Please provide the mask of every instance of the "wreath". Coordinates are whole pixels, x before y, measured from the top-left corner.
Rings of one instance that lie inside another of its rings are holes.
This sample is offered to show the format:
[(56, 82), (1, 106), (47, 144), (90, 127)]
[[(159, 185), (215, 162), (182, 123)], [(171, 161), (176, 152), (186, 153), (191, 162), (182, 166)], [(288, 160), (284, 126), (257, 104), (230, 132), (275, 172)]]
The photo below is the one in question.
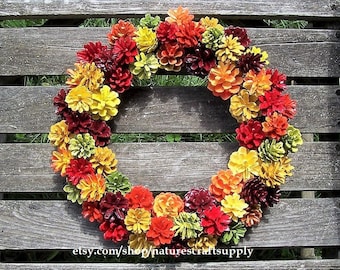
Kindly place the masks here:
[[(120, 20), (114, 24), (107, 36), (109, 45), (104, 45), (100, 42), (90, 42), (77, 52), (78, 59), (74, 69), (68, 69), (67, 89), (61, 89), (53, 100), (60, 121), (50, 127), (49, 140), (57, 149), (53, 151), (51, 165), (54, 171), (66, 178), (63, 190), (67, 193), (67, 199), (82, 205), (82, 216), (92, 222), (97, 222), (104, 239), (119, 243), (126, 241), (131, 249), (140, 252), (144, 249), (163, 247), (189, 248), (202, 250), (213, 249), (219, 243), (237, 245), (249, 228), (258, 225), (265, 209), (277, 203), (280, 197), (280, 185), (285, 183), (285, 178), (292, 175), (293, 166), (287, 154), (296, 152), (302, 143), (301, 132), (289, 123), (296, 113), (296, 103), (286, 92), (285, 75), (276, 70), (268, 68), (268, 53), (255, 46), (250, 46), (250, 40), (244, 28), (229, 26), (224, 28), (216, 18), (205, 17), (196, 22), (188, 9), (180, 7), (169, 11), (165, 20), (147, 14), (136, 28), (131, 22)], [(133, 186), (125, 175), (118, 171), (115, 153), (107, 146), (110, 142), (111, 130), (107, 122), (117, 115), (120, 102), (120, 95), (132, 86), (134, 77), (140, 79), (149, 79), (160, 69), (177, 72), (185, 68), (189, 74), (207, 78), (207, 88), (215, 96), (224, 100), (230, 99), (229, 111), (239, 124), (236, 130), (236, 138), (240, 145), (237, 151), (232, 153), (226, 168), (219, 171), (211, 177), (209, 188), (194, 187), (182, 197), (171, 192), (152, 193), (146, 186)]]

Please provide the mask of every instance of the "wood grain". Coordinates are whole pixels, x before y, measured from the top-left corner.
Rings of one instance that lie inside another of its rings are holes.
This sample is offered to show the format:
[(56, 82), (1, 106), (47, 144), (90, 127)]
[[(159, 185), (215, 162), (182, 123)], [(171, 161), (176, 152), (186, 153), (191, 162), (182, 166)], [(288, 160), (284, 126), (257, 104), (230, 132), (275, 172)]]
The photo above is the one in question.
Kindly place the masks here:
[[(118, 143), (110, 146), (116, 153), (119, 171), (127, 175), (134, 185), (144, 185), (155, 191), (187, 191), (193, 187), (208, 187), (211, 178), (218, 170), (225, 169), (231, 153), (237, 150), (237, 145), (232, 143)], [(50, 164), (50, 158), (53, 147), (46, 144), (0, 144), (0, 192), (50, 192), (61, 191), (64, 181), (51, 171)], [(282, 190), (340, 190), (340, 166), (339, 143), (305, 143), (296, 154), (292, 155), (292, 164), (295, 168), (293, 177), (287, 178), (286, 184), (282, 186)]]
[[(10, 29), (0, 28), (0, 72), (0, 76), (27, 75), (57, 75), (64, 74), (67, 68), (73, 67), (73, 64), (76, 60), (76, 52), (82, 48), (87, 42), (100, 40), (107, 44), (106, 37), (109, 28), (76, 28), (72, 27), (66, 28), (49, 27), (47, 28), (24, 28)], [(249, 35), (252, 40), (254, 45), (261, 45), (261, 49), (268, 51), (271, 66), (277, 68), (289, 76), (314, 77), (340, 77), (340, 55), (339, 57), (340, 45), (339, 40), (336, 36), (336, 30), (330, 30), (262, 29), (249, 29)]]
[[(119, 113), (111, 125), (115, 133), (161, 133), (165, 132), (174, 133), (206, 133), (227, 132), (234, 133), (237, 126), (236, 120), (231, 117), (228, 109), (229, 103), (215, 97), (204, 87), (156, 87), (152, 88), (138, 88), (132, 89), (125, 94), (121, 96), (122, 102), (119, 108)], [(51, 125), (58, 121), (54, 112), (55, 108), (52, 101), (61, 87), (35, 87), (13, 86), (0, 86), (0, 133), (48, 133)], [(288, 92), (297, 102), (297, 116), (290, 122), (296, 126), (304, 133), (315, 133), (340, 132), (340, 100), (336, 93), (338, 86), (301, 86), (295, 85), (288, 87)]]
[[(154, 264), (140, 263), (136, 264), (128, 263), (114, 263), (114, 269), (121, 270), (142, 270), (146, 269), (151, 270), (170, 270), (168, 269), (177, 270), (203, 270), (201, 269), (212, 270), (220, 269), (229, 270), (251, 270), (255, 269), (270, 270), (291, 270), (295, 269), (304, 270), (323, 270), (340, 269), (340, 260), (332, 259), (326, 259), (322, 260), (281, 260), (259, 261), (233, 261), (221, 262), (197, 263), (187, 262), (168, 264), (160, 263)], [(7, 270), (29, 270), (33, 269), (40, 270), (75, 270), (79, 269), (84, 270), (96, 269), (101, 270), (113, 270), (113, 264), (103, 263), (66, 263), (50, 263), (46, 264), (32, 263), (4, 263), (0, 265), (0, 269)]]
[[(130, 1), (115, 1), (86, 0), (82, 1), (78, 0), (71, 1), (61, 0), (50, 1), (36, 0), (29, 0), (25, 1), (17, 0), (0, 0), (0, 17), (6, 18), (11, 17), (25, 18), (33, 16), (41, 16), (49, 18), (82, 17), (91, 17), (126, 15), (144, 15), (145, 13), (160, 14), (166, 14), (168, 10), (183, 4), (183, 1), (176, 0), (172, 2), (151, 0), (138, 1), (134, 0)], [(339, 10), (339, 3), (335, 0), (328, 1), (316, 0), (312, 0), (298, 1), (294, 0), (286, 1), (272, 1), (270, 2), (261, 0), (243, 1), (231, 0), (227, 2), (220, 0), (209, 2), (201, 0), (195, 1), (186, 1), (184, 5), (194, 14), (215, 15), (222, 15), (230, 17), (254, 17), (255, 15), (265, 17), (282, 16), (307, 18), (311, 17), (316, 18), (326, 18), (333, 19), (340, 17)]]
[[(0, 209), (2, 216), (0, 223), (0, 232), (1, 238), (0, 249), (72, 249), (81, 247), (88, 248), (113, 247), (113, 242), (102, 240), (102, 234), (95, 225), (81, 218), (81, 207), (68, 202), (60, 201), (0, 201)], [(335, 246), (340, 245), (340, 234), (338, 227), (340, 220), (339, 198), (326, 198), (322, 199), (284, 199), (265, 213), (265, 217), (260, 224), (249, 233), (239, 245), (251, 248), (259, 247), (318, 246)]]

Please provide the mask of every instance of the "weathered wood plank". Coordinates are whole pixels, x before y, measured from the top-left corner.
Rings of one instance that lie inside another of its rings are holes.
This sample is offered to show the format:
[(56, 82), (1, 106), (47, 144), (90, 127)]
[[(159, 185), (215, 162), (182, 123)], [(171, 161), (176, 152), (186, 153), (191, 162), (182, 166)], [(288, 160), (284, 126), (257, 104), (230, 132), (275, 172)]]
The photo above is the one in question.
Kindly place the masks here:
[[(118, 170), (126, 174), (134, 185), (145, 185), (155, 191), (167, 190), (172, 191), (186, 191), (193, 187), (205, 187), (209, 185), (211, 176), (221, 169), (225, 169), (230, 153), (238, 149), (235, 143), (121, 143), (110, 146), (116, 153), (118, 161)], [(0, 192), (50, 192), (61, 191), (64, 181), (51, 171), (50, 164), (50, 158), (53, 147), (46, 144), (0, 144)], [(340, 190), (340, 171), (339, 143), (305, 143), (296, 154), (292, 155), (292, 163), (295, 168), (293, 177), (287, 178), (286, 184), (282, 186), (282, 190)]]
[[(230, 115), (228, 109), (229, 103), (215, 97), (204, 87), (188, 87), (184, 88), (176, 87), (155, 87), (153, 88), (138, 88), (132, 89), (122, 96), (122, 102), (118, 116), (114, 118), (114, 125), (111, 125), (115, 132), (120, 133), (134, 132), (155, 133), (169, 132), (174, 133), (195, 133), (234, 132), (237, 125), (236, 121)], [(35, 87), (13, 86), (0, 86), (0, 133), (48, 133), (51, 125), (57, 121), (52, 100), (61, 87)], [(336, 92), (337, 86), (295, 86), (289, 86), (288, 92), (298, 103), (298, 112), (292, 123), (305, 133), (315, 133), (340, 132), (340, 102)], [(318, 117), (315, 117), (315, 112), (318, 112)]]
[[(108, 28), (39, 28), (5, 29), (0, 29), (0, 34), (1, 38), (0, 43), (0, 76), (23, 75), (57, 75), (64, 74), (67, 68), (72, 67), (75, 60), (76, 51), (80, 50), (86, 42), (101, 40), (106, 43), (106, 35), (109, 30)], [(269, 53), (271, 65), (290, 76), (315, 77), (340, 77), (340, 58), (339, 54), (340, 46), (335, 30), (300, 30), (278, 29), (249, 29), (249, 34), (255, 45), (259, 45)]]
[[(142, 270), (146, 269), (151, 270), (167, 270), (171, 269), (176, 270), (194, 270), (198, 269), (215, 270), (217, 269), (232, 270), (236, 269), (241, 270), (251, 270), (255, 269), (270, 270), (276, 269), (277, 270), (293, 270), (297, 269), (302, 270), (325, 270), (340, 269), (340, 260), (332, 259), (327, 259), (323, 260), (281, 260), (259, 261), (237, 261), (198, 263), (185, 262), (173, 264), (167, 264), (161, 263), (153, 264), (137, 263), (139, 264), (125, 263), (114, 263), (114, 269), (121, 270)], [(84, 270), (94, 269), (103, 270), (113, 270), (113, 264), (103, 263), (92, 263), (88, 264), (72, 263), (50, 263), (46, 264), (34, 263), (4, 263), (0, 265), (0, 269), (13, 270), (29, 270), (33, 269), (40, 270), (57, 270), (61, 269), (66, 270), (75, 270), (79, 269)]]
[[(136, 0), (125, 2), (117, 1), (81, 0), (71, 1), (58, 0), (56, 1), (32, 0), (25, 1), (17, 0), (0, 0), (0, 17), (7, 18), (12, 17), (25, 18), (33, 16), (54, 17), (60, 18), (69, 17), (73, 18), (77, 17), (129, 15), (142, 15), (146, 13), (159, 14), (166, 14), (167, 10), (183, 5), (183, 1), (176, 0), (171, 2), (150, 0), (146, 1), (136, 1)], [(195, 1), (186, 1), (184, 5), (190, 9), (192, 13), (196, 14), (215, 15), (223, 15), (231, 17), (254, 17), (255, 15), (263, 17), (284, 16), (288, 16), (291, 18), (299, 17), (306, 18), (310, 17), (319, 18), (335, 18), (340, 17), (339, 10), (339, 3), (335, 0), (327, 1), (317, 0), (295, 1), (297, 0), (283, 1), (272, 1), (270, 2), (261, 0), (247, 1), (228, 1), (228, 4), (221, 0), (210, 2), (201, 0)]]
[[(60, 201), (0, 201), (0, 208), (2, 215), (0, 222), (0, 232), (1, 238), (0, 249), (72, 249), (81, 247), (88, 248), (113, 247), (113, 243), (102, 239), (101, 232), (96, 228), (97, 224), (92, 224), (81, 217), (81, 207), (68, 202)], [(311, 246), (335, 246), (340, 245), (340, 234), (338, 227), (340, 220), (339, 198), (325, 198), (323, 199), (285, 199), (270, 209), (261, 224), (250, 232), (240, 244), (249, 248), (262, 247)]]

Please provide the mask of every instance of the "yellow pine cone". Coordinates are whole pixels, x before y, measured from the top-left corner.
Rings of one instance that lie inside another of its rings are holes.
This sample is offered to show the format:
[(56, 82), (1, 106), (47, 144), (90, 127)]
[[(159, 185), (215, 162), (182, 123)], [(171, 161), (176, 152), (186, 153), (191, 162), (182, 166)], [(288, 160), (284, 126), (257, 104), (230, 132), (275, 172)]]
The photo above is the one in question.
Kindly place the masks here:
[(239, 218), (241, 218), (247, 213), (245, 209), (249, 206), (248, 205), (245, 201), (244, 199), (241, 199), (239, 194), (235, 193), (234, 194), (225, 196), (225, 197), (221, 202), (222, 207), (221, 208), (222, 211), (227, 214), (231, 217), (233, 221), (237, 222)]
[(91, 97), (93, 101), (91, 105), (90, 106), (91, 113), (93, 114), (93, 118), (97, 120), (100, 119), (106, 121), (110, 120), (113, 116), (117, 115), (118, 111), (118, 108), (117, 108), (121, 101), (118, 97), (118, 93), (113, 91), (111, 91), (110, 87), (106, 85), (104, 85), (100, 90), (99, 92), (93, 93)]
[(116, 171), (118, 169), (116, 168), (118, 161), (119, 160), (115, 159), (115, 154), (112, 150), (107, 147), (97, 147), (94, 153), (91, 157), (90, 162), (92, 163), (92, 167), (96, 170), (97, 173), (101, 174), (106, 173), (104, 174), (109, 174)]

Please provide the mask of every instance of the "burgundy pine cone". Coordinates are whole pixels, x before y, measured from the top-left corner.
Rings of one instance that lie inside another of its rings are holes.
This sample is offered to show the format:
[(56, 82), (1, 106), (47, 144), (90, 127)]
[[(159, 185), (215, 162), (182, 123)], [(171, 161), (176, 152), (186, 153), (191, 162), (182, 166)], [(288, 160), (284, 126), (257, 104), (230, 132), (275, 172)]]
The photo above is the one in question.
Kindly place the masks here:
[(254, 206), (254, 205), (266, 203), (268, 194), (267, 188), (265, 184), (258, 178), (252, 178), (245, 183), (241, 192), (241, 196), (250, 206)]
[(215, 199), (206, 188), (193, 188), (185, 194), (184, 199), (185, 211), (190, 212), (196, 212), (200, 214), (206, 209), (210, 207), (215, 205), (216, 201)]
[(277, 186), (273, 188), (269, 187), (267, 187), (267, 191), (268, 193), (266, 199), (266, 200), (263, 204), (262, 202), (262, 207), (266, 208), (267, 207), (273, 207), (273, 205), (278, 203), (281, 196), (281, 192), (279, 186)]
[(105, 220), (110, 222), (111, 223), (118, 223), (123, 221), (125, 217), (128, 210), (128, 199), (127, 199), (119, 192), (115, 193), (111, 192), (107, 192), (103, 198), (101, 200), (99, 204), (100, 208)]
[(241, 55), (239, 59), (238, 65), (240, 69), (243, 73), (247, 73), (250, 70), (254, 70), (255, 72), (259, 72), (264, 66), (264, 62), (261, 62), (261, 54), (246, 53), (246, 54)]
[(198, 45), (193, 49), (189, 51), (184, 59), (186, 66), (187, 71), (192, 74), (200, 77), (203, 78), (208, 75), (208, 74), (211, 69), (212, 68), (216, 66), (215, 54), (214, 53), (211, 49), (206, 48), (203, 43), (198, 43)]
[(233, 35), (233, 37), (238, 37), (239, 42), (245, 47), (248, 47), (250, 43), (250, 40), (247, 34), (247, 32), (245, 28), (237, 27), (235, 27), (231, 25), (229, 27), (225, 29), (225, 36)]

